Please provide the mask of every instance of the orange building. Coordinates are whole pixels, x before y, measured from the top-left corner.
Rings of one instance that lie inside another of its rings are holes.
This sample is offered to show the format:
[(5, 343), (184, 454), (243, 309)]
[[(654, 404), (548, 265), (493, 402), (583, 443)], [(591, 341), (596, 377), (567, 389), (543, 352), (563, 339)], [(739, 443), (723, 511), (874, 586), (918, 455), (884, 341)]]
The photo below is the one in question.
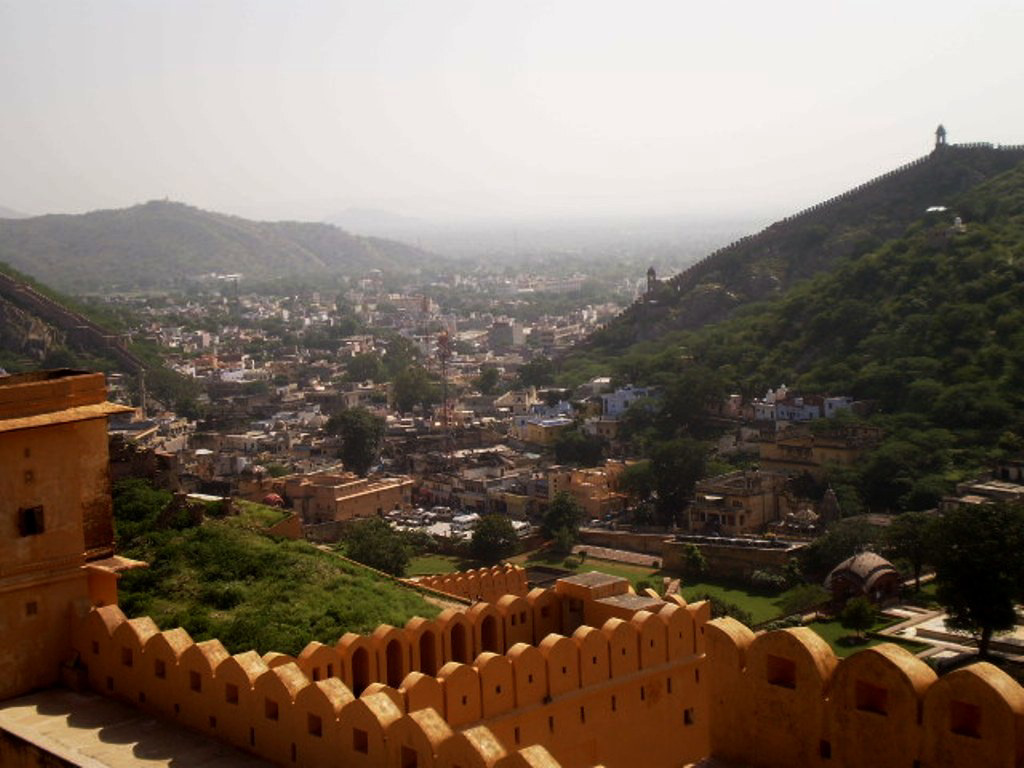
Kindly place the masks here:
[(0, 504), (3, 510), (3, 530), (0, 539), (0, 632), (4, 638), (0, 655), (0, 700), (57, 681), (61, 665), (70, 659), (71, 645), (67, 630), (73, 606), (90, 604), (90, 590), (108, 600), (115, 598), (113, 582), (120, 564), (113, 557), (113, 537), (107, 445), (107, 416), (132, 409), (107, 402), (104, 375), (60, 370), (0, 377)]
[(277, 493), (284, 497), (300, 515), (304, 523), (338, 522), (359, 518), (375, 517), (395, 509), (410, 507), (413, 482), (408, 476), (364, 478), (350, 472), (323, 471), (315, 473), (290, 475), (278, 478), (259, 478), (245, 481), (240, 485), (239, 496), (254, 501), (262, 501), (268, 493)]

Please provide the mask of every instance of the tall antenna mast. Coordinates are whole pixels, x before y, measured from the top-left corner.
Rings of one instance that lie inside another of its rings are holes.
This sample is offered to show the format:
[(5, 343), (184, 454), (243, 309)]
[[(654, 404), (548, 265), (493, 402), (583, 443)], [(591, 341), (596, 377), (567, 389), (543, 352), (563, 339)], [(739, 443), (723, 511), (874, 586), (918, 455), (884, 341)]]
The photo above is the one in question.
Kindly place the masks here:
[(444, 450), (450, 462), (453, 444), (450, 428), (450, 418), (448, 392), (448, 377), (447, 373), (448, 361), (452, 355), (452, 349), (451, 338), (447, 330), (443, 330), (438, 334), (437, 355), (441, 365), (443, 406), (442, 411), (442, 426), (444, 437)]

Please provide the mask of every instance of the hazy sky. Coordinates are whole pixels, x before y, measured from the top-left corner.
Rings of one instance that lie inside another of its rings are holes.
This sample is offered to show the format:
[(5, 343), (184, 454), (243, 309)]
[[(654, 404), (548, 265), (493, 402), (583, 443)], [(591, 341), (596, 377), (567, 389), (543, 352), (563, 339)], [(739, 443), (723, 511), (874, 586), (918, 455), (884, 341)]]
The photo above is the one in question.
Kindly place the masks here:
[(951, 141), (1024, 142), (1024, 4), (1021, 0), (802, 2), (597, 1), (299, 0), (221, 2), (217, 0), (0, 0), (0, 205), (32, 213), (122, 207), (162, 196), (243, 216), (318, 219), (354, 206), (422, 216), (535, 216), (788, 213), (930, 151), (935, 124), (944, 122)]

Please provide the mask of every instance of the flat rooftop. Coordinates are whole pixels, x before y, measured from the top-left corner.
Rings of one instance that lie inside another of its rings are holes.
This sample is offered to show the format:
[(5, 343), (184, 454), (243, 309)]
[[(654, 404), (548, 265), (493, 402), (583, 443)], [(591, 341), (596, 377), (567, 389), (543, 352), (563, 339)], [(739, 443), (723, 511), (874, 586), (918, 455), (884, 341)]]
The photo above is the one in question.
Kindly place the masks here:
[(635, 611), (646, 610), (656, 613), (667, 604), (663, 600), (639, 595), (626, 593), (598, 599), (596, 602), (630, 611)]
[(610, 575), (594, 571), (561, 578), (558, 580), (581, 586), (592, 588), (606, 586), (619, 583), (624, 580), (620, 577)]
[(0, 703), (0, 739), (17, 744), (81, 768), (136, 768), (160, 766), (188, 766), (192, 768), (262, 768), (271, 764), (169, 721), (152, 717), (124, 704), (89, 693), (79, 693), (61, 688), (54, 688)]

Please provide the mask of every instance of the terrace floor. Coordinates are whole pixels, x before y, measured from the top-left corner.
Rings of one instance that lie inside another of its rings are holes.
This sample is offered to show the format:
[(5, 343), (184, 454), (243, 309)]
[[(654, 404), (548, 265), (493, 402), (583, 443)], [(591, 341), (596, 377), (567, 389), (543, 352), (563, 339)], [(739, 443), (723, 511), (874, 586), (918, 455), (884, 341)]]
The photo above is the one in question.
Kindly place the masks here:
[(0, 764), (37, 764), (33, 762), (20, 763), (19, 759), (29, 755), (50, 756), (49, 760), (38, 764), (76, 766), (83, 768), (135, 768), (163, 766), (198, 768), (256, 768), (270, 764), (172, 722), (150, 716), (124, 704), (90, 693), (79, 693), (61, 688), (53, 688), (3, 702), (0, 706)]

